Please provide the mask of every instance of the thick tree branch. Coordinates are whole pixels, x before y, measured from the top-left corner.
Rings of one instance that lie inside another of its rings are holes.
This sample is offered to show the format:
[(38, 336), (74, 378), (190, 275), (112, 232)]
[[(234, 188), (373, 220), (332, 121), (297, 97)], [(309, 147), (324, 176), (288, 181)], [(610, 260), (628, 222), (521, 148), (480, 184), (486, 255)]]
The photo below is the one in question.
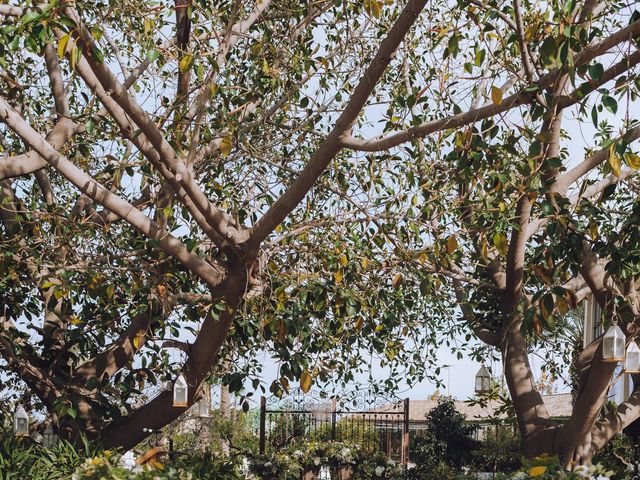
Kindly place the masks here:
[(593, 454), (602, 449), (606, 443), (616, 435), (620, 433), (640, 417), (640, 390), (636, 390), (628, 399), (606, 415), (603, 419), (596, 422), (592, 430), (591, 435)]
[(253, 228), (249, 239), (246, 243), (249, 251), (256, 250), (258, 246), (284, 219), (300, 202), (311, 188), (315, 182), (342, 147), (341, 138), (352, 126), (358, 115), (363, 108), (398, 47), (426, 4), (426, 0), (410, 0), (407, 4), (381, 44), (375, 56), (354, 90), (348, 103), (337, 120), (333, 129), (313, 155), (299, 176), (285, 192), (269, 209)]
[(523, 285), (527, 232), (532, 205), (526, 192), (521, 197), (517, 204), (516, 213), (517, 226), (513, 230), (507, 256), (506, 277), (506, 286), (503, 296), (503, 310), (504, 314), (510, 317), (513, 313), (521, 297)]
[[(34, 172), (45, 167), (47, 163), (35, 151), (31, 150), (23, 154), (14, 156), (0, 157), (0, 180), (26, 175)], [(61, 118), (56, 124), (51, 132), (47, 137), (47, 142), (49, 142), (53, 148), (60, 149), (71, 135), (75, 124), (69, 118)]]
[[(225, 307), (217, 318), (213, 315), (214, 309), (210, 309), (195, 342), (191, 346), (188, 358), (182, 372), (189, 387), (188, 406), (193, 405), (202, 395), (201, 387), (203, 380), (209, 372), (225, 340), (230, 326), (245, 289), (246, 280), (241, 274), (239, 278), (230, 278), (224, 293)], [(179, 417), (188, 407), (173, 407), (172, 402), (172, 391), (166, 390), (120, 422), (108, 426), (103, 433), (106, 448), (121, 447), (125, 450), (130, 449), (149, 435), (145, 429), (158, 430), (170, 421)]]

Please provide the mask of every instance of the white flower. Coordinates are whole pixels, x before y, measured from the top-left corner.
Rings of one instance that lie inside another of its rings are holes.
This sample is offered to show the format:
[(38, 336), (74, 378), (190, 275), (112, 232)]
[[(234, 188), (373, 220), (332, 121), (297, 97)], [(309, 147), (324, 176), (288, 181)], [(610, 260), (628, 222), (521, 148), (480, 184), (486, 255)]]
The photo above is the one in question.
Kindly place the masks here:
[(319, 466), (321, 462), (321, 459), (318, 457), (314, 457), (313, 462), (315, 466)]
[(584, 465), (580, 465), (576, 467), (575, 466), (574, 473), (575, 473), (579, 475), (581, 477), (588, 478), (591, 476), (589, 467), (588, 467)]
[(267, 468), (269, 468), (273, 465), (272, 464), (271, 462), (267, 462), (263, 465)]
[(304, 455), (304, 453), (303, 452), (299, 450), (295, 450), (293, 453), (293, 456), (298, 459), (302, 458)]
[(385, 470), (385, 467), (381, 466), (377, 466), (375, 469), (375, 475), (378, 476), (382, 476)]
[(528, 475), (524, 472), (518, 472), (512, 476), (512, 480), (522, 480), (528, 477)]
[(392, 467), (395, 466), (395, 461), (392, 459), (388, 459), (387, 461), (387, 465)]
[(610, 478), (606, 476), (600, 475), (594, 480), (610, 480)]

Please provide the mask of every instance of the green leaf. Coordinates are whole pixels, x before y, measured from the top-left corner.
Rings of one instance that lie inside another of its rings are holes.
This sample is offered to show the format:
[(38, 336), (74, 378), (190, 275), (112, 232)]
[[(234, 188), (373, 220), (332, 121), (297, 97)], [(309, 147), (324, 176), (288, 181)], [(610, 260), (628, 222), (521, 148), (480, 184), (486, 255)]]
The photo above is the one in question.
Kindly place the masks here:
[(604, 72), (604, 68), (602, 64), (598, 63), (589, 66), (588, 71), (590, 77), (594, 80), (599, 80)]
[(454, 33), (449, 40), (447, 45), (450, 55), (454, 58), (456, 57), (459, 51), (459, 43), (458, 34)]
[(610, 112), (614, 114), (617, 112), (618, 106), (617, 101), (612, 97), (608, 95), (604, 95), (602, 99), (602, 102), (606, 109), (610, 111)]
[(34, 22), (41, 19), (42, 18), (42, 14), (34, 10), (27, 12), (21, 19), (21, 23), (24, 25)]
[(104, 55), (100, 49), (94, 44), (92, 47), (92, 51), (93, 55), (100, 63), (104, 63)]
[(556, 63), (556, 59), (557, 45), (555, 39), (552, 37), (547, 37), (544, 41), (540, 48), (540, 59), (542, 63), (545, 68), (553, 68)]

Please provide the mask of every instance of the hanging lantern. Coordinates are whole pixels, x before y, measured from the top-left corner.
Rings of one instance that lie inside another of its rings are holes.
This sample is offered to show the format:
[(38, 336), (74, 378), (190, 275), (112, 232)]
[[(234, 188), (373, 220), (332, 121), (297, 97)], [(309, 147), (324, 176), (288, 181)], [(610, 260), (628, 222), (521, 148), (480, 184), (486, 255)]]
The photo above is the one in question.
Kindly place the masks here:
[(620, 362), (624, 361), (625, 355), (625, 336), (622, 330), (621, 330), (616, 323), (608, 329), (603, 338), (602, 345), (602, 359), (606, 362)]
[(187, 398), (188, 400), (188, 387), (185, 379), (181, 373), (176, 380), (173, 385), (173, 407), (187, 407), (188, 405)]
[(208, 399), (206, 393), (198, 402), (197, 412), (197, 416), (200, 418), (208, 418), (210, 415), (210, 408)]
[(624, 369), (626, 373), (640, 373), (640, 349), (636, 343), (633, 339), (628, 346), (626, 351), (626, 355), (625, 360)]
[(57, 441), (57, 438), (52, 429), (51, 425), (48, 425), (43, 433), (42, 444), (45, 448), (49, 448), (54, 447)]
[(22, 406), (19, 406), (14, 415), (14, 432), (16, 436), (29, 436), (29, 421), (27, 413)]
[(475, 393), (485, 393), (489, 391), (491, 387), (491, 376), (489, 372), (483, 364), (476, 375), (475, 378)]

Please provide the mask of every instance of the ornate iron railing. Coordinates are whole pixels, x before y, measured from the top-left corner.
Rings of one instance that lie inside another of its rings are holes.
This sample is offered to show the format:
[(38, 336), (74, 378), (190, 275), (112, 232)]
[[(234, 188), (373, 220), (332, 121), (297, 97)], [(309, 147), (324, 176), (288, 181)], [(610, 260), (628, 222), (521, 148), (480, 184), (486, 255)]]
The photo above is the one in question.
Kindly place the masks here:
[(408, 462), (409, 430), (409, 400), (391, 401), (366, 395), (353, 395), (346, 401), (341, 402), (334, 398), (328, 398), (316, 393), (303, 394), (296, 392), (284, 398), (261, 398), (259, 432), (261, 453), (276, 452), (305, 441), (339, 441), (356, 444), (364, 451), (373, 454), (381, 452), (406, 466)]

